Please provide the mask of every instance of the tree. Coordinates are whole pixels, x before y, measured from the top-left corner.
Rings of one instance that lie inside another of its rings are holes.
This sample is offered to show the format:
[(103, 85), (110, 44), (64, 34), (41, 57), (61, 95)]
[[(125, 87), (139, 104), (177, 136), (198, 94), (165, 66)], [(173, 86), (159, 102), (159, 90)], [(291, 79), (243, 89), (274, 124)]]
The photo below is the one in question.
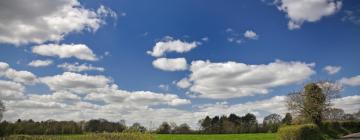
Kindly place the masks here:
[(206, 133), (210, 133), (211, 123), (212, 119), (208, 116), (206, 116), (205, 119), (200, 120), (199, 122), (203, 131)]
[(244, 116), (243, 116), (241, 120), (242, 120), (241, 127), (241, 131), (245, 133), (250, 133), (257, 132), (258, 124), (256, 118), (256, 116), (254, 114), (248, 113)]
[(333, 84), (329, 82), (319, 82), (317, 83), (310, 83), (304, 86), (304, 90), (292, 93), (289, 94), (287, 100), (287, 106), (290, 111), (299, 117), (305, 118), (304, 119), (309, 122), (312, 122), (318, 125), (322, 122), (323, 112), (330, 107), (331, 107), (331, 99), (337, 98), (339, 93), (340, 89), (336, 84)]
[(3, 115), (4, 110), (5, 112), (5, 106), (1, 100), (0, 101), (0, 120), (1, 122)]
[(285, 117), (282, 119), (282, 123), (288, 125), (290, 125), (292, 122), (292, 115), (290, 113), (286, 113)]
[(159, 127), (158, 129), (158, 133), (161, 134), (170, 134), (171, 130), (171, 127), (167, 122), (163, 122)]
[(133, 131), (141, 132), (143, 132), (141, 133), (146, 132), (146, 128), (139, 123), (134, 123), (129, 129)]
[(173, 131), (175, 132), (173, 133), (180, 134), (187, 134), (191, 133), (191, 130), (189, 126), (187, 125), (189, 124), (184, 123), (178, 126), (175, 126)]
[(337, 108), (329, 108), (325, 110), (323, 114), (323, 117), (325, 120), (336, 121), (342, 120), (345, 114), (344, 110)]
[(360, 108), (359, 111), (355, 113), (354, 112), (354, 117), (358, 120), (360, 120)]
[(278, 128), (279, 128), (281, 123), (281, 119), (282, 119), (280, 115), (273, 113), (275, 114), (271, 114), (265, 117), (263, 121), (263, 127), (267, 130), (271, 132), (277, 132)]

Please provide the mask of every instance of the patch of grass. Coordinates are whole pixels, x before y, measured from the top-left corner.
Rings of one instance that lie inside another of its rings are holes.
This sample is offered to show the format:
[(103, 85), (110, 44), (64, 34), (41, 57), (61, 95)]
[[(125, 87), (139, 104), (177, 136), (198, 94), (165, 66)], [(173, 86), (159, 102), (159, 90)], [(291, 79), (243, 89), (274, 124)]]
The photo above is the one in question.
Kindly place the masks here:
[(276, 140), (276, 134), (266, 133), (258, 133), (256, 134), (219, 134), (209, 135), (193, 134), (189, 135), (185, 134), (184, 135), (166, 134), (159, 134), (155, 136), (156, 138), (156, 140)]

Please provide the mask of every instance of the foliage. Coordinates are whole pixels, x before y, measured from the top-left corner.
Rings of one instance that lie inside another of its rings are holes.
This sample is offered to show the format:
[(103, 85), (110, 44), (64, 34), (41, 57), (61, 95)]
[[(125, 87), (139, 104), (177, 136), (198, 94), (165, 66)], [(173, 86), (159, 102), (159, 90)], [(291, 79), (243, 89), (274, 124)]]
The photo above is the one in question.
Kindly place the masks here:
[(99, 119), (95, 120), (92, 120), (88, 121), (85, 125), (85, 131), (88, 132), (121, 132), (125, 130), (126, 128), (125, 124), (124, 124), (120, 122), (110, 122), (104, 119)]
[(333, 138), (337, 138), (341, 136), (346, 135), (351, 133), (360, 132), (360, 121), (325, 121), (324, 123), (323, 121), (320, 127), (322, 131), (328, 135)]
[(259, 133), (255, 134), (213, 134), (209, 135), (193, 134), (189, 135), (189, 134), (184, 135), (176, 134), (162, 134), (156, 135), (156, 140), (276, 140), (276, 134), (272, 133)]
[(159, 127), (157, 131), (158, 134), (170, 134), (171, 132), (171, 127), (167, 122), (163, 122)]
[(235, 114), (231, 114), (228, 116), (224, 116), (218, 117), (220, 116), (215, 116), (211, 119), (208, 115), (203, 119), (199, 121), (203, 133), (210, 134), (225, 134), (246, 133), (257, 133), (261, 132), (255, 115), (249, 113), (244, 116), (240, 117)]
[(266, 116), (263, 121), (263, 128), (266, 130), (270, 132), (277, 132), (277, 131), (281, 124), (281, 116), (278, 114), (269, 114), (271, 115)]
[(292, 124), (292, 115), (290, 113), (286, 113), (285, 117), (282, 119), (282, 123), (286, 125), (288, 125)]
[(292, 113), (298, 117), (302, 117), (297, 119), (298, 120), (304, 120), (306, 121), (301, 123), (305, 123), (309, 122), (314, 123), (318, 125), (321, 123), (323, 116), (323, 112), (331, 107), (331, 100), (338, 97), (341, 90), (341, 86), (338, 86), (337, 84), (329, 82), (319, 81), (321, 82), (311, 83), (305, 85), (303, 90), (292, 93), (289, 94), (287, 100), (287, 106), (290, 111), (292, 111)]
[(280, 140), (319, 140), (324, 140), (325, 138), (323, 137), (321, 132), (318, 126), (313, 124), (306, 124), (304, 125), (292, 125), (283, 127), (279, 129), (278, 134)]

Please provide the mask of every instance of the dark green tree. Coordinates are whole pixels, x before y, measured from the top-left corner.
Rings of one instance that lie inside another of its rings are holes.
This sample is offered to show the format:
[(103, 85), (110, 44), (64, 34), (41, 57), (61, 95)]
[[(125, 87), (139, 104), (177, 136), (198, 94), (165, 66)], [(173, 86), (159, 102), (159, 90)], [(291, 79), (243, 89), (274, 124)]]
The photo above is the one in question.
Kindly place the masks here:
[(286, 113), (285, 117), (282, 119), (282, 123), (287, 125), (291, 125), (292, 121), (292, 115), (290, 113)]
[(171, 130), (171, 125), (170, 127), (169, 123), (165, 122), (163, 122), (159, 127), (157, 131), (159, 134), (170, 134)]

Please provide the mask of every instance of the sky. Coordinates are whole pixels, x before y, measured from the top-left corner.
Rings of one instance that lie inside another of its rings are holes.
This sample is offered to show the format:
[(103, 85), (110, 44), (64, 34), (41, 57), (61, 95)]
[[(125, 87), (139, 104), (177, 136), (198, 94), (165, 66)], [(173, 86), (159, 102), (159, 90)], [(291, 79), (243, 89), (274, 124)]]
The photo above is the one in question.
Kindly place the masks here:
[(287, 110), (284, 102), (288, 93), (301, 89), (306, 82), (321, 80), (332, 81), (342, 87), (341, 97), (333, 100), (334, 107), (341, 108), (350, 113), (358, 111), (360, 104), (360, 63), (360, 2), (356, 0), (234, 0), (223, 1), (191, 0), (158, 0), (154, 1), (136, 0), (48, 0), (29, 3), (25, 0), (1, 0), (0, 8), (0, 99), (4, 101), (7, 110), (4, 114), (4, 120), (13, 121), (17, 119), (50, 120), (85, 120), (102, 118), (114, 121), (126, 120), (128, 124), (139, 122), (151, 128), (164, 121), (180, 123), (187, 123), (194, 128), (198, 126), (197, 121), (206, 116), (225, 115), (232, 113), (243, 115), (249, 112), (255, 114), (260, 122), (266, 116), (272, 113), (285, 114)]

